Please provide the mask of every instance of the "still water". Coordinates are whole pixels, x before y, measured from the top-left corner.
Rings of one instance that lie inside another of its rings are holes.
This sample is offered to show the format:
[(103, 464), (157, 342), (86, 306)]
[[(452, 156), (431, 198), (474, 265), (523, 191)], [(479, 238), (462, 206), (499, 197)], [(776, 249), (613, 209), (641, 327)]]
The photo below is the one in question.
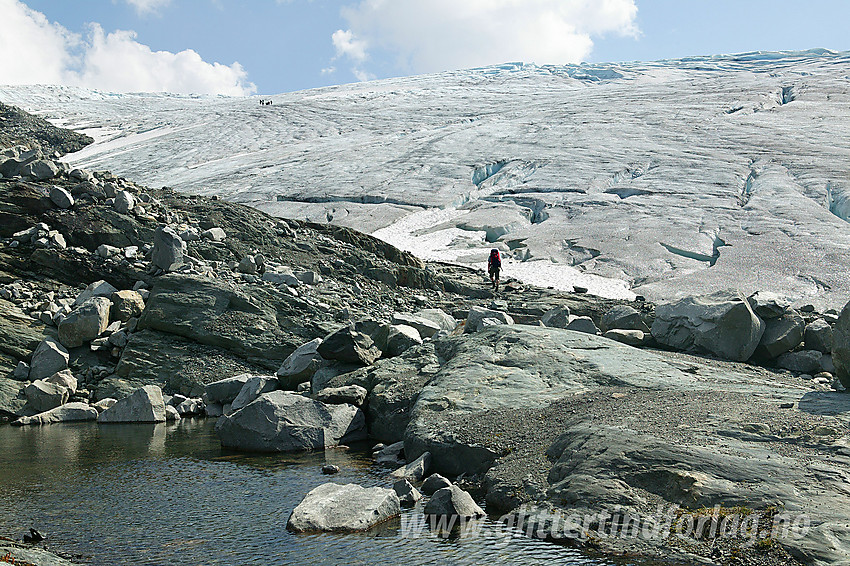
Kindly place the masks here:
[[(222, 451), (211, 420), (185, 420), (175, 425), (101, 425), (86, 423), (14, 428), (0, 425), (0, 535), (18, 538), (32, 526), (48, 535), (51, 548), (84, 556), (87, 564), (114, 565), (372, 564), (429, 565), (516, 564), (578, 565), (613, 564), (607, 561), (588, 558), (573, 550), (507, 532), (501, 524), (486, 519), (469, 532), (448, 538), (429, 531), (423, 523), (421, 507), (403, 511), (403, 517), (365, 534), (291, 534), (285, 528), (290, 512), (309, 490), (327, 481), (391, 487), (385, 471), (372, 465), (368, 452), (335, 450), (319, 453), (291, 455), (248, 455)], [(333, 463), (343, 470), (331, 479), (320, 472), (322, 464)]]

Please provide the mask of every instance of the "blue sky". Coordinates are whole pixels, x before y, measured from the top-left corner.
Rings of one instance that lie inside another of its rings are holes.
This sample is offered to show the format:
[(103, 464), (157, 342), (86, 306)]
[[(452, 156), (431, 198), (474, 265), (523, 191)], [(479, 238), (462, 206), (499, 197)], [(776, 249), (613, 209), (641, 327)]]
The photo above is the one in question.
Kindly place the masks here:
[[(809, 2), (778, 0), (255, 0), (0, 0), (0, 81), (11, 83), (64, 83), (118, 91), (167, 90), (175, 92), (208, 92), (228, 94), (269, 94), (349, 82), (516, 61), (554, 63), (647, 60), (758, 50), (795, 50), (819, 47), (850, 51), (850, 0), (813, 0)], [(19, 56), (22, 44), (29, 56)]]

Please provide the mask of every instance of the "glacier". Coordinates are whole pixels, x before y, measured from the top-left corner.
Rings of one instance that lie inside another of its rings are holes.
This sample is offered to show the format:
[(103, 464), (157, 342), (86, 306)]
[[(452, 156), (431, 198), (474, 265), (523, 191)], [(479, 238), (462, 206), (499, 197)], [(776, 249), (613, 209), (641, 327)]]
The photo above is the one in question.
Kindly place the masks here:
[(518, 63), (262, 96), (275, 104), (260, 106), (259, 96), (243, 98), (157, 94), (116, 94), (62, 86), (0, 86), (0, 100), (93, 136), (96, 143), (64, 159), (73, 165), (111, 171), (150, 186), (169, 186), (186, 193), (214, 195), (277, 215), (345, 225), (372, 234), (427, 259), (483, 267), (489, 248), (500, 247), (506, 257), (504, 275), (535, 284), (568, 290), (578, 285), (604, 296), (660, 301), (721, 289), (768, 290), (821, 309), (842, 307), (850, 296), (850, 139), (850, 54), (820, 49), (802, 52), (753, 53), (619, 64), (539, 65)]

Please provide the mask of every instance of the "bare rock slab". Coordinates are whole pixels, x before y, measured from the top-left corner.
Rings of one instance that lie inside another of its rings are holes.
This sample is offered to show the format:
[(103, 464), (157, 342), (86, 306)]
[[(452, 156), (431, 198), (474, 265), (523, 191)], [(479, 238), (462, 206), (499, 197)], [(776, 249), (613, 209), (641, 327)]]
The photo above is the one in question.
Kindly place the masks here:
[(166, 409), (161, 389), (153, 384), (138, 389), (129, 396), (120, 400), (102, 412), (97, 419), (99, 423), (127, 423), (131, 422), (144, 423), (166, 422)]
[(51, 424), (62, 422), (85, 421), (92, 421), (96, 420), (98, 416), (98, 412), (96, 408), (85, 403), (79, 402), (71, 402), (39, 414), (32, 416), (25, 416), (11, 423), (15, 426)]

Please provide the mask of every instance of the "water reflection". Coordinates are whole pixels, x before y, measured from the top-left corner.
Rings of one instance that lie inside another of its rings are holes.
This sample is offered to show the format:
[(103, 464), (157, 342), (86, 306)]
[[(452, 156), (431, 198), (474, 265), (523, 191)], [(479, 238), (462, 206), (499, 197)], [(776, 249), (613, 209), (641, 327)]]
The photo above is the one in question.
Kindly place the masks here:
[(244, 564), (480, 564), (486, 562), (528, 564), (601, 564), (574, 551), (512, 534), (488, 519), (471, 522), (462, 530), (447, 534), (429, 529), (420, 506), (404, 511), (403, 516), (367, 533), (294, 535), (284, 529), (291, 510), (309, 490), (331, 479), (321, 474), (321, 465), (331, 462), (342, 469), (332, 482), (391, 486), (385, 472), (372, 466), (367, 450), (343, 449), (296, 455), (251, 455), (222, 451), (210, 420), (185, 420), (173, 425), (133, 425), (84, 423), (16, 428), (0, 426), (0, 499), (11, 512), (0, 514), (0, 535), (19, 536), (32, 526), (48, 534), (54, 548), (90, 556), (92, 564), (221, 565)]

